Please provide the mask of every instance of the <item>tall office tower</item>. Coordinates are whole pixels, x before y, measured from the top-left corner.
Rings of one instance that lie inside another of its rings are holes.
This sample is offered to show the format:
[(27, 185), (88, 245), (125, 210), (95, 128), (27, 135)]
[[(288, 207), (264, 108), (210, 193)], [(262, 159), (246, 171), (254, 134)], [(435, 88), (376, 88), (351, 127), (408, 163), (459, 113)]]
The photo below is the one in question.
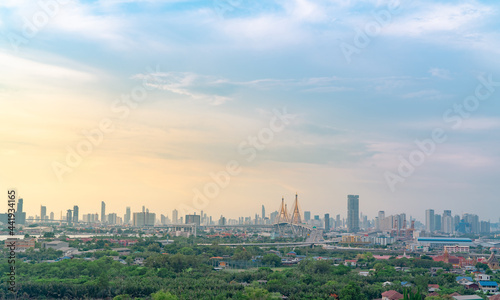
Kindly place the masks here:
[(51, 212), (50, 215), (50, 220), (54, 220), (54, 212)]
[(79, 207), (75, 205), (73, 209), (73, 221), (74, 223), (78, 223), (79, 221)]
[(479, 218), (478, 216), (474, 214), (469, 214), (467, 213), (463, 215), (463, 220), (464, 218), (465, 222), (470, 224), (470, 229), (471, 233), (479, 233), (480, 231), (480, 225)]
[(102, 201), (101, 204), (101, 223), (105, 223), (106, 221), (106, 217), (105, 206), (106, 206), (104, 201)]
[(311, 218), (311, 212), (309, 211), (304, 211), (304, 218), (305, 222), (308, 222)]
[(68, 225), (71, 225), (72, 223), (72, 210), (68, 209), (67, 211), (66, 220)]
[(451, 211), (452, 210), (444, 210), (443, 215), (443, 217), (448, 216), (452, 217), (450, 216), (452, 216)]
[(117, 214), (115, 213), (112, 213), (108, 214), (107, 218), (107, 222), (112, 225), (117, 224)]
[(480, 221), (480, 233), (486, 234), (491, 232), (490, 227), (490, 222), (488, 221)]
[(263, 204), (262, 207), (262, 219), (264, 219), (266, 215), (265, 212), (265, 208)]
[(443, 232), (449, 234), (453, 233), (455, 231), (454, 228), (455, 228), (454, 223), (454, 219), (451, 215), (451, 211), (449, 215), (445, 213), (442, 218), (442, 224)]
[(17, 210), (15, 214), (16, 218), (16, 224), (25, 224), (26, 222), (26, 212), (23, 211), (23, 198), (19, 198), (19, 200), (17, 200)]
[(336, 217), (336, 223), (335, 221), (336, 228), (340, 228), (343, 227), (343, 226), (340, 214), (339, 213)]
[(40, 219), (42, 222), (46, 220), (46, 206), (41, 206), (40, 213)]
[(435, 220), (434, 211), (433, 209), (429, 209), (427, 210), (426, 211), (426, 231), (429, 232), (433, 232), (435, 228)]
[(126, 212), (124, 218), (124, 222), (125, 224), (129, 224), (131, 219), (131, 209), (130, 207), (126, 207)]
[(173, 224), (178, 224), (179, 220), (178, 222), (178, 212), (175, 208), (172, 212), (172, 220)]
[(354, 233), (359, 231), (359, 195), (348, 195), (348, 199), (347, 222), (348, 231)]
[(330, 216), (327, 212), (324, 216), (325, 227), (325, 231), (328, 231), (326, 232), (330, 231)]
[(145, 206), (142, 206), (142, 212), (145, 213)]
[(439, 233), (442, 229), (442, 218), (440, 214), (435, 214), (435, 231), (439, 231)]

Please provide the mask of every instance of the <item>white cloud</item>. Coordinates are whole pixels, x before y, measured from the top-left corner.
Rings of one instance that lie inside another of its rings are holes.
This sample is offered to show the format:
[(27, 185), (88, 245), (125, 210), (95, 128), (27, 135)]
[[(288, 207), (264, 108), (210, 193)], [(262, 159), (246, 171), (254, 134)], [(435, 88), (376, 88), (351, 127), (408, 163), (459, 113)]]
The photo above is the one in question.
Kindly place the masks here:
[(457, 30), (466, 30), (478, 25), (484, 18), (492, 13), (492, 8), (476, 3), (450, 4), (434, 4), (424, 3), (418, 11), (405, 17), (399, 17), (395, 18), (395, 22), (383, 30), (384, 34), (404, 36), (420, 36), (437, 32), (450, 32), (461, 33)]
[(444, 69), (436, 68), (431, 68), (429, 71), (429, 72), (432, 76), (437, 77), (443, 79), (451, 79), (451, 76), (449, 71)]
[[(211, 92), (210, 90), (225, 88), (224, 87), (227, 83), (225, 80), (218, 78), (208, 76), (204, 76), (188, 72), (160, 72), (152, 74), (154, 78), (152, 82), (147, 83), (149, 86), (189, 97), (193, 99), (207, 102), (213, 105), (220, 105), (230, 100), (232, 98), (221, 95), (216, 92)], [(144, 79), (149, 75), (139, 74), (132, 77), (138, 79)]]
[(446, 95), (436, 90), (432, 89), (427, 89), (429, 90), (423, 90), (406, 94), (402, 96), (403, 98), (410, 99), (431, 100), (439, 100), (451, 97), (448, 95)]

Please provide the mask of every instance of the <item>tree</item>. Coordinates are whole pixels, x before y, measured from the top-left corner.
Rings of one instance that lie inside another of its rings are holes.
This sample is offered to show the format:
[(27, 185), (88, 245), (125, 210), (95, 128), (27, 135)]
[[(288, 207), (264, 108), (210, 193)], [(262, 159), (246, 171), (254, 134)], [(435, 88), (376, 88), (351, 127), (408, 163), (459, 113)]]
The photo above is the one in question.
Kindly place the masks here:
[(340, 298), (340, 300), (365, 300), (366, 298), (364, 294), (362, 294), (359, 285), (353, 282), (350, 282), (350, 283), (343, 287), (339, 294)]
[(263, 259), (262, 260), (263, 263), (269, 265), (274, 266), (276, 267), (281, 265), (281, 258), (275, 254), (271, 253), (264, 255)]
[(157, 292), (150, 295), (153, 300), (176, 300), (179, 298), (176, 296), (171, 294), (170, 292), (161, 290)]

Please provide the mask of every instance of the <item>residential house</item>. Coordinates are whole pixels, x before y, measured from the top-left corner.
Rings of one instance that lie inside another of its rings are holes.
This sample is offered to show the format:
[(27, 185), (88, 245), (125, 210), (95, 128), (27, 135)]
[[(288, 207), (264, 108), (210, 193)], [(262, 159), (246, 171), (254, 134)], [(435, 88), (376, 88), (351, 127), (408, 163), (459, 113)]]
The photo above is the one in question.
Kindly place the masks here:
[(472, 277), (459, 276), (457, 277), (456, 278), (456, 282), (459, 284), (464, 285), (468, 284), (473, 283), (473, 281)]
[(382, 294), (382, 300), (396, 300), (403, 299), (404, 297), (402, 294), (398, 292), (393, 290), (390, 290), (383, 293)]

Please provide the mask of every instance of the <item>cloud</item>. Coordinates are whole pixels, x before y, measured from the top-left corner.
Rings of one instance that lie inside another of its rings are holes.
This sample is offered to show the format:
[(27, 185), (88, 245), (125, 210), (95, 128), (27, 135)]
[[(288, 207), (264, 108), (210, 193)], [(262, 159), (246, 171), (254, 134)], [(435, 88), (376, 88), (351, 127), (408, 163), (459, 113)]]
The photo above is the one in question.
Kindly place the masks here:
[(429, 72), (432, 76), (437, 77), (443, 79), (448, 79), (446, 80), (452, 79), (449, 71), (444, 69), (435, 68), (431, 68), (429, 71)]
[[(153, 82), (147, 82), (147, 85), (150, 87), (168, 91), (177, 94), (187, 96), (195, 100), (199, 100), (207, 102), (212, 105), (220, 105), (230, 100), (230, 97), (222, 95), (222, 93), (227, 93), (228, 83), (226, 80), (210, 76), (204, 76), (189, 72), (160, 72), (153, 74)], [(138, 74), (132, 78), (142, 80), (147, 79), (151, 75)]]
[(403, 36), (414, 36), (414, 37), (426, 35), (431, 33), (446, 32), (452, 32), (459, 35), (462, 31), (479, 25), (484, 18), (492, 13), (492, 8), (478, 3), (470, 3), (456, 4), (424, 3), (417, 11), (407, 16), (396, 19), (388, 28), (384, 29), (383, 34)]
[(406, 99), (410, 99), (429, 100), (440, 100), (452, 97), (441, 92), (433, 89), (428, 89), (430, 90), (423, 90), (415, 92), (404, 94), (402, 97)]

